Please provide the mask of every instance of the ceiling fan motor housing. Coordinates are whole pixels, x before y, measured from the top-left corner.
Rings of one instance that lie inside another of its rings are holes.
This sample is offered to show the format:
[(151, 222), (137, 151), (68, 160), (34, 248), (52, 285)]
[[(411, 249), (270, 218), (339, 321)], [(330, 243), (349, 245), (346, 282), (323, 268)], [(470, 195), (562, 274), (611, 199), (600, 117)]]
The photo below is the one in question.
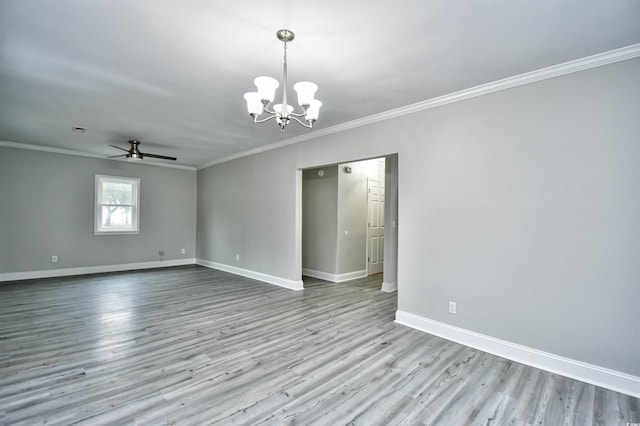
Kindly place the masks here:
[(134, 159), (138, 159), (142, 160), (144, 155), (140, 152), (139, 147), (140, 141), (134, 140), (128, 140), (129, 144), (130, 142), (131, 148), (129, 152), (126, 156), (126, 158)]

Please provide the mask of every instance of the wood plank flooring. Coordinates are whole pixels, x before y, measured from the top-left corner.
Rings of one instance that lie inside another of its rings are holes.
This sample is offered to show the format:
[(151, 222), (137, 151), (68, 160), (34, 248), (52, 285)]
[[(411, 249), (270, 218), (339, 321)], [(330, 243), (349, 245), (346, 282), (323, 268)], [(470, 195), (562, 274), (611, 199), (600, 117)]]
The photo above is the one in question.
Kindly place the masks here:
[(395, 324), (396, 295), (379, 292), (381, 277), (338, 284), (307, 278), (305, 290), (296, 292), (198, 266), (27, 281), (0, 284), (0, 424), (9, 425), (210, 425), (254, 424), (263, 425), (624, 425), (628, 422), (640, 422), (640, 400), (526, 366)]

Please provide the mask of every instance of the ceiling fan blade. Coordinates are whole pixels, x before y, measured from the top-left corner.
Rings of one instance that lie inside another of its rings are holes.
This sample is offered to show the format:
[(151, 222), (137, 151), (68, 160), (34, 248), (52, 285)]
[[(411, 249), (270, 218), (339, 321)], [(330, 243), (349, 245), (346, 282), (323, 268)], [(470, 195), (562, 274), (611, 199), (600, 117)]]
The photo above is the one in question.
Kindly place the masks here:
[(124, 157), (128, 154), (123, 154), (121, 155), (111, 156), (107, 158), (113, 158)]
[(110, 145), (110, 146), (121, 150), (127, 152), (129, 152), (129, 150), (125, 149), (122, 148), (114, 145)]
[(176, 157), (172, 157), (160, 155), (146, 153), (142, 153), (140, 154), (144, 157), (156, 158), (161, 159), (172, 160), (174, 161), (178, 159)]

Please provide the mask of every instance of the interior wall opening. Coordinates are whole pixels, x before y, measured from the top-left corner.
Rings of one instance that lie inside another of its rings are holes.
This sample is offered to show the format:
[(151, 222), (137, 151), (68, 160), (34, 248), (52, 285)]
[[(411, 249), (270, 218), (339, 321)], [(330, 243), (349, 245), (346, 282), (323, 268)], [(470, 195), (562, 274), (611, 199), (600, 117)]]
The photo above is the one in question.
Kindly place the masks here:
[[(383, 157), (318, 166), (299, 171), (300, 246), (300, 276), (313, 277), (332, 282), (341, 282), (364, 277), (384, 274), (382, 288), (386, 291), (396, 290), (397, 228), (397, 154)], [(389, 192), (396, 195), (391, 198), (391, 204), (387, 203)], [(386, 269), (390, 263), (391, 271)]]

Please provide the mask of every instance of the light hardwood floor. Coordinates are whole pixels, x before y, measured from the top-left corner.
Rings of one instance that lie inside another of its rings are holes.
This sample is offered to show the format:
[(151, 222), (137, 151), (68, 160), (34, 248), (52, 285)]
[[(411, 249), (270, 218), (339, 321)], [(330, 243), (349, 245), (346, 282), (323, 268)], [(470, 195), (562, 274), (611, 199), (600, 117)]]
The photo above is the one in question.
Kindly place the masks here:
[(198, 266), (176, 268), (16, 282), (0, 284), (0, 424), (12, 425), (109, 424), (126, 425), (285, 424), (350, 425), (623, 425), (640, 421), (640, 400), (509, 361), (393, 323), (397, 295), (380, 292), (380, 277), (336, 284), (305, 278), (305, 290), (296, 292)]

